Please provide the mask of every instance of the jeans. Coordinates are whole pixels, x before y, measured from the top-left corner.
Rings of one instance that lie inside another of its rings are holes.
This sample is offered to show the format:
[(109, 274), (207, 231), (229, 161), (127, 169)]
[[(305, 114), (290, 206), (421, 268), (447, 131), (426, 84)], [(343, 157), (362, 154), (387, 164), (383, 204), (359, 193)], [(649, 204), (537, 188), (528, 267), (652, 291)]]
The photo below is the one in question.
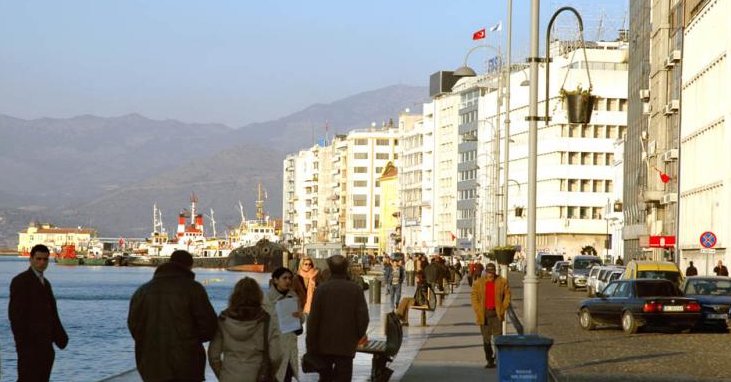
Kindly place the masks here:
[(320, 377), (319, 382), (349, 382), (352, 380), (353, 362), (353, 357), (339, 356), (323, 355), (322, 357), (327, 363), (331, 365), (328, 369), (319, 372)]
[(486, 359), (488, 362), (495, 359), (495, 357), (491, 342), (492, 337), (496, 335), (501, 335), (502, 329), (502, 324), (495, 310), (489, 310), (485, 309), (485, 320), (484, 324), (480, 326), (482, 337), (483, 335), (483, 347)]
[(402, 284), (392, 284), (391, 287), (391, 305), (394, 309), (395, 308), (397, 307), (401, 299)]

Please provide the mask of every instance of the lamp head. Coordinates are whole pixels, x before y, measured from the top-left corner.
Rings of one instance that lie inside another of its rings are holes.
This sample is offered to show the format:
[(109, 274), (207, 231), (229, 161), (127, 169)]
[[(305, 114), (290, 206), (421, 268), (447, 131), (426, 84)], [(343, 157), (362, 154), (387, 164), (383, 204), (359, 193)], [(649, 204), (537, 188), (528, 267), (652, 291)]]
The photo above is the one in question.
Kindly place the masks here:
[(453, 72), (453, 76), (456, 77), (460, 78), (467, 77), (474, 77), (477, 75), (475, 71), (471, 68), (465, 65), (457, 69)]

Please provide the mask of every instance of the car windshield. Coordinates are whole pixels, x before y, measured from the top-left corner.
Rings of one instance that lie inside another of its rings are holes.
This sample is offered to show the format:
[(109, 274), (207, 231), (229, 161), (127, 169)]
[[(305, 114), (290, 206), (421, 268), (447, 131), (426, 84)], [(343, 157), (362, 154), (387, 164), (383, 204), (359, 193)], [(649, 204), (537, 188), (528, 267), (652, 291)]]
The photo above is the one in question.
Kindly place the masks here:
[(621, 272), (615, 272), (610, 275), (609, 280), (611, 281), (619, 279), (622, 274)]
[(637, 293), (638, 297), (656, 297), (669, 296), (671, 297), (680, 296), (680, 292), (672, 283), (660, 282), (636, 282)]
[(671, 281), (677, 285), (679, 285), (680, 281), (680, 273), (673, 271), (637, 271), (637, 278), (658, 279), (662, 279)]
[(701, 295), (724, 296), (731, 296), (731, 280), (698, 279), (699, 280), (690, 280), (686, 288), (686, 294), (693, 295)]
[(596, 264), (601, 265), (601, 261), (597, 259), (576, 259), (574, 263), (574, 269), (588, 269), (594, 265)]
[(540, 263), (542, 267), (546, 268), (548, 267), (552, 267), (556, 262), (561, 261), (563, 260), (563, 256), (557, 255), (555, 256), (542, 256), (540, 260)]

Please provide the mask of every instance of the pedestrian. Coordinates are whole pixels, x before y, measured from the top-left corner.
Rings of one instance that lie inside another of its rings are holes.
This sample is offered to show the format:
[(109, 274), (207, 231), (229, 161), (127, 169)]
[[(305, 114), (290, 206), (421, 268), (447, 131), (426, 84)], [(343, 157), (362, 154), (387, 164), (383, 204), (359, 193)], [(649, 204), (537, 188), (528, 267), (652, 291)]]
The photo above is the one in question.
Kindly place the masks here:
[(406, 274), (403, 266), (401, 266), (401, 260), (395, 260), (391, 263), (393, 263), (391, 275), (391, 281), (390, 285), (391, 289), (391, 306), (395, 309), (399, 303), (401, 298), (402, 286), (404, 279)]
[(414, 286), (415, 282), (415, 273), (416, 261), (412, 255), (408, 255), (404, 265), (404, 269), (406, 273), (407, 286)]
[(303, 310), (305, 314), (309, 314), (312, 301), (317, 285), (320, 281), (319, 269), (315, 267), (314, 262), (309, 256), (306, 256), (301, 259), (300, 266), (298, 273), (303, 279), (306, 292), (306, 298)]
[(388, 258), (384, 256), (382, 264), (383, 268), (383, 274), (386, 292), (385, 291), (386, 296), (391, 294), (392, 280), (392, 276), (393, 268), (391, 262)]
[(346, 258), (340, 255), (334, 255), (327, 259), (328, 266), (331, 272), (331, 278), (317, 289), (307, 321), (306, 347), (309, 354), (319, 356), (329, 367), (320, 371), (320, 381), (329, 382), (346, 382), (352, 379), (353, 360), (359, 341), (364, 338), (369, 322), (368, 308), (362, 289), (356, 284), (347, 279), (347, 273), (348, 263)]
[(690, 260), (689, 265), (686, 269), (685, 274), (687, 276), (694, 276), (698, 275), (698, 273), (697, 269), (694, 265), (693, 261), (691, 261)]
[[(293, 289), (295, 275), (289, 268), (281, 267), (273, 271), (270, 283), (269, 290), (266, 296), (264, 306), (270, 316), (276, 317), (276, 306), (278, 302), (287, 299), (296, 299), (300, 311), (293, 313), (293, 316), (299, 318), (302, 325), (304, 322), (304, 314), (302, 311), (303, 305), (299, 303), (299, 296)], [(301, 329), (293, 332), (285, 333), (280, 333), (280, 341), (282, 357), (282, 362), (276, 375), (277, 381), (284, 382), (291, 382), (293, 377), (299, 379), (298, 375), (299, 369), (299, 357), (297, 343), (298, 336), (302, 334), (303, 330)]]
[(718, 276), (729, 276), (729, 273), (727, 267), (723, 264), (721, 260), (719, 260), (716, 267), (714, 267), (713, 271)]
[[(624, 265), (624, 263), (621, 257), (617, 257), (616, 261), (615, 262), (616, 265)], [(692, 265), (692, 262), (691, 263)]]
[(60, 349), (65, 349), (69, 339), (59, 317), (56, 301), (52, 289), (50, 281), (44, 277), (44, 273), (48, 266), (50, 252), (47, 246), (39, 244), (32, 247), (29, 258), (30, 262), (29, 269), (15, 276), (10, 283), (9, 308), (8, 309), (11, 328), (16, 346), (18, 381), (49, 381), (55, 357), (54, 344)]
[(277, 320), (270, 315), (263, 306), (263, 293), (257, 282), (249, 277), (245, 277), (237, 282), (230, 296), (228, 307), (218, 316), (218, 328), (208, 350), (209, 365), (220, 382), (255, 382), (259, 380), (259, 374), (268, 361), (272, 371), (278, 375), (282, 358), (282, 348)]
[(128, 327), (135, 342), (135, 353), (137, 369), (144, 381), (203, 381), (206, 359), (203, 343), (210, 341), (216, 332), (217, 318), (204, 286), (195, 281), (195, 274), (191, 271), (193, 263), (192, 255), (184, 250), (177, 250), (172, 253), (170, 261), (157, 267), (152, 280), (139, 287), (131, 299), (128, 317)]
[(493, 368), (496, 366), (494, 353), (491, 342), (493, 336), (501, 334), (502, 324), (505, 318), (505, 314), (510, 304), (511, 294), (507, 279), (503, 277), (496, 275), (496, 266), (492, 263), (488, 263), (485, 269), (485, 275), (474, 281), (471, 293), (471, 302), (476, 318), (476, 322), (480, 327), (481, 333), (483, 337), (483, 346), (487, 363), (485, 368)]

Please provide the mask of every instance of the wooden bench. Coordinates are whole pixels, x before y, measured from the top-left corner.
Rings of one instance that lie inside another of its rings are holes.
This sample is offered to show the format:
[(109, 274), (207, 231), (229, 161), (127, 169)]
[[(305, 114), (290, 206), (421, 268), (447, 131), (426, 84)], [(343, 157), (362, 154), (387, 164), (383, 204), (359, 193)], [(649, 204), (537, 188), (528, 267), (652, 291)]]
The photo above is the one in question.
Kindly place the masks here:
[(387, 313), (386, 320), (386, 340), (369, 340), (365, 343), (357, 347), (357, 352), (365, 353), (373, 355), (371, 371), (370, 381), (375, 382), (385, 382), (389, 380), (394, 370), (387, 368), (387, 363), (392, 362), (399, 351), (403, 340), (403, 330), (399, 319), (395, 312)]
[(421, 326), (427, 326), (426, 321), (426, 311), (435, 311), (437, 304), (437, 295), (431, 286), (428, 286), (427, 295), (427, 305), (414, 305), (410, 308), (421, 312), (421, 318), (420, 320)]
[(449, 294), (445, 291), (438, 291), (438, 290), (433, 293), (436, 295), (437, 302), (440, 307), (441, 305), (442, 307), (443, 303), (444, 298)]

